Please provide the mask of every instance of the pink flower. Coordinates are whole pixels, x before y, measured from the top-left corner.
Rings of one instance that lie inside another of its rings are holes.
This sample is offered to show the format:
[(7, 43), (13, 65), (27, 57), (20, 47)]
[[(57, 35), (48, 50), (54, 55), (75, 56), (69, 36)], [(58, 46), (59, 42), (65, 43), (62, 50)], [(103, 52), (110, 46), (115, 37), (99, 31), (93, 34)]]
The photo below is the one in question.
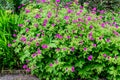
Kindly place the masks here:
[(27, 65), (25, 63), (23, 66), (23, 69), (26, 69), (27, 67)]
[(16, 37), (18, 35), (14, 34), (13, 33), (13, 37)]
[(24, 25), (22, 24), (18, 24), (19, 27), (22, 27)]
[(34, 25), (37, 29), (38, 25), (38, 24), (34, 24)]
[(42, 47), (44, 49), (48, 48), (49, 47), (45, 44), (43, 44)]
[(75, 71), (75, 67), (73, 66), (72, 65), (71, 71), (74, 72)]
[(68, 8), (67, 13), (72, 13), (73, 12), (70, 8), (69, 10)]
[(84, 50), (85, 51), (88, 49), (85, 47)]
[(16, 42), (16, 40), (13, 40), (13, 42)]
[(96, 47), (96, 44), (93, 44), (94, 47)]
[(41, 0), (43, 4), (44, 2), (45, 4), (46, 0)]
[(104, 28), (105, 27), (105, 23), (103, 23), (100, 25)]
[(89, 22), (91, 19), (91, 17), (89, 15), (87, 19)]
[(73, 47), (71, 47), (71, 51), (74, 51), (76, 49)]
[(56, 48), (56, 51), (60, 51), (60, 48)]
[(39, 46), (39, 44), (40, 43), (36, 42), (36, 46)]
[(27, 14), (28, 13), (31, 11), (27, 9), (25, 10)]
[(26, 37), (23, 36), (20, 40), (24, 42), (26, 42)]
[(56, 2), (60, 2), (60, 0), (56, 0)]
[(106, 39), (106, 42), (110, 42), (110, 39)]
[(35, 54), (34, 52), (32, 55), (33, 58), (37, 56), (36, 52)]
[(108, 55), (104, 54), (102, 55), (105, 57)]
[(30, 31), (29, 30), (29, 28), (26, 28), (26, 32)]
[(52, 65), (54, 64), (50, 63), (50, 67), (54, 66)]
[(53, 22), (52, 26), (54, 27), (55, 25)]
[(91, 24), (89, 28), (92, 29), (93, 27)]
[(40, 16), (42, 15), (37, 14), (33, 17), (37, 19), (42, 17)]
[(80, 9), (83, 9), (83, 6), (80, 6)]
[(66, 20), (69, 20), (70, 17), (68, 16), (64, 16), (65, 21)]
[(52, 15), (52, 13), (50, 12), (48, 12), (47, 16), (49, 19)]
[(25, 70), (28, 72), (32, 71), (28, 68)]
[(39, 49), (37, 49), (37, 53), (40, 54), (41, 54), (41, 50)]
[(70, 39), (70, 36), (67, 36), (68, 39)]
[(60, 34), (56, 34), (55, 37), (61, 39), (63, 38)]
[(13, 44), (8, 44), (8, 47), (11, 47), (12, 45)]
[(88, 60), (91, 61), (93, 57), (91, 54), (89, 57), (88, 55)]
[(95, 11), (98, 9), (96, 8), (91, 9), (94, 11)]

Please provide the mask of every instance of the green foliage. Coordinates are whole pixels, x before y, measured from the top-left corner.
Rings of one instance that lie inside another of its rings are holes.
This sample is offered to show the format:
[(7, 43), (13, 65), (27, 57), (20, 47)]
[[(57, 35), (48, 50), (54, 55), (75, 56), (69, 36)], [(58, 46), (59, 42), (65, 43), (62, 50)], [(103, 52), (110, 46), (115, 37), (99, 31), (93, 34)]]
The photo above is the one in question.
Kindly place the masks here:
[(3, 69), (7, 69), (5, 68), (9, 69), (7, 68), (12, 69), (14, 66), (14, 69), (18, 65), (17, 62), (19, 59), (17, 59), (17, 55), (13, 53), (15, 52), (14, 51), (13, 48), (9, 48), (8, 45), (9, 44), (11, 44), (14, 39), (12, 35), (14, 34), (14, 30), (20, 31), (19, 30), (19, 29), (17, 25), (18, 25), (18, 24), (21, 20), (21, 19), (18, 15), (12, 14), (11, 15), (11, 11), (8, 11), (0, 10), (0, 64), (1, 62), (0, 66), (0, 70)]

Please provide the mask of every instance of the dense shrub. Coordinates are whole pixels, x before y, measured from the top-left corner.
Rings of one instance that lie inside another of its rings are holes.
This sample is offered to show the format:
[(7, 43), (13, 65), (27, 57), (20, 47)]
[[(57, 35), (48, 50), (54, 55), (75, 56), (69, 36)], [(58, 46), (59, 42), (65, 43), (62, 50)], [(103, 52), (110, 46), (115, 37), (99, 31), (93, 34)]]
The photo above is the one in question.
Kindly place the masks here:
[(26, 8), (22, 8), (21, 14), (25, 16), (23, 22), (25, 22), (18, 25), (21, 29), (17, 36), (16, 42), (12, 44), (12, 47), (16, 49), (14, 50), (18, 56), (20, 56), (21, 61), (24, 63), (23, 68), (27, 70), (28, 71), (30, 71), (41, 79), (49, 80), (73, 80), (78, 79), (97, 80), (100, 78), (106, 78), (110, 80), (118, 80), (120, 77), (120, 59), (119, 55), (120, 51), (120, 33), (119, 35), (120, 29), (118, 25), (117, 27), (114, 25), (110, 25), (110, 22), (106, 22), (102, 20), (105, 16), (102, 16), (103, 12), (101, 10), (101, 15), (98, 16), (96, 14), (96, 8), (94, 8), (91, 12), (87, 13), (89, 12), (84, 8), (89, 4), (84, 4), (84, 7), (69, 3), (67, 4), (71, 5), (71, 7), (59, 8), (59, 0), (55, 3), (46, 2), (42, 0), (42, 2), (31, 2)]

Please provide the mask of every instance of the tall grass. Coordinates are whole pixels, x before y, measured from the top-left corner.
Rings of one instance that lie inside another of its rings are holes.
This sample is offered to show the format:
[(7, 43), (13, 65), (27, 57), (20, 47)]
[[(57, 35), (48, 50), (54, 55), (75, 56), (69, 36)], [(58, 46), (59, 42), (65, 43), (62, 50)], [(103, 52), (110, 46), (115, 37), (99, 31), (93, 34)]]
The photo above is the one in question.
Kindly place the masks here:
[(19, 29), (18, 25), (20, 22), (22, 18), (22, 17), (19, 16), (15, 14), (11, 14), (11, 11), (8, 11), (0, 10), (0, 70), (3, 69), (8, 68), (12, 68), (16, 66), (17, 64), (18, 66), (17, 60), (18, 62), (17, 57), (16, 53), (15, 55), (12, 48), (8, 47), (8, 44), (13, 43), (11, 42), (15, 39), (12, 37), (13, 32), (14, 34), (14, 30), (15, 30), (19, 31)]

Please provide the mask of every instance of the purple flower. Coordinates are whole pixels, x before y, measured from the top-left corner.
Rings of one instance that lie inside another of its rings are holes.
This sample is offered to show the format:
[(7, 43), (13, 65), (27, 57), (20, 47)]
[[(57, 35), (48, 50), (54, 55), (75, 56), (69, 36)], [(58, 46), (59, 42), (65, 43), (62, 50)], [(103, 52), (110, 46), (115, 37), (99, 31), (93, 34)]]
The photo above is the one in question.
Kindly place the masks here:
[(102, 10), (101, 9), (100, 14), (104, 14), (105, 12), (106, 11)]
[(79, 21), (76, 20), (72, 20), (73, 23), (77, 23)]
[(42, 47), (44, 49), (48, 48), (49, 47), (45, 44), (43, 44)]
[(36, 46), (39, 46), (39, 44), (40, 43), (36, 42)]
[(105, 57), (108, 55), (104, 54), (102, 55)]
[(112, 57), (109, 56), (106, 58), (110, 59)]
[(42, 15), (37, 14), (33, 17), (37, 19), (42, 17), (40, 16)]
[(85, 51), (88, 49), (85, 47), (84, 50)]
[(69, 20), (70, 17), (68, 16), (64, 16), (65, 21), (66, 20)]
[(38, 37), (41, 35), (39, 34), (35, 35)]
[(34, 24), (34, 25), (37, 29), (38, 25), (38, 24)]
[(32, 71), (28, 68), (25, 70), (28, 72)]
[(74, 51), (76, 49), (73, 47), (71, 47), (71, 51)]
[(78, 35), (82, 37), (82, 34), (80, 34)]
[(52, 65), (54, 64), (50, 63), (50, 67), (54, 66)]
[(60, 51), (60, 48), (56, 48), (56, 51)]
[(61, 39), (63, 38), (60, 34), (56, 34), (55, 37)]
[(37, 49), (37, 53), (40, 54), (41, 54), (41, 50), (39, 49)]
[(105, 27), (105, 23), (103, 23), (100, 25), (104, 28)]
[(77, 12), (76, 15), (79, 16), (80, 14), (80, 12)]
[(91, 32), (87, 35), (90, 37), (92, 37), (93, 33)]
[(96, 8), (91, 9), (94, 11), (95, 11), (98, 9)]
[(91, 17), (89, 15), (87, 19), (89, 22), (91, 19)]
[(88, 60), (91, 61), (93, 57), (91, 54), (89, 57), (88, 55)]
[(41, 0), (43, 4), (44, 2), (45, 4), (46, 0)]
[(72, 13), (73, 12), (70, 8), (69, 10), (68, 8), (67, 13)]
[(60, 2), (60, 0), (56, 0), (56, 2)]
[(32, 55), (33, 58), (37, 56), (36, 52), (35, 54), (34, 52)]
[(72, 65), (71, 71), (74, 72), (75, 71), (75, 67), (73, 66)]
[(94, 47), (96, 47), (96, 44), (93, 44)]
[(26, 37), (23, 36), (20, 40), (24, 42), (26, 41)]
[(52, 26), (54, 27), (55, 25), (53, 22)]
[(78, 11), (81, 13), (84, 11), (82, 10)]
[(8, 47), (11, 47), (12, 45), (13, 44), (8, 44)]
[(48, 21), (47, 19), (44, 19), (43, 24), (44, 28), (45, 27)]
[(75, 38), (78, 38), (78, 36), (75, 36)]
[(28, 13), (31, 11), (27, 9), (25, 10), (27, 14)]
[(103, 38), (103, 36), (101, 36), (100, 35), (99, 40), (102, 40)]
[(70, 39), (70, 36), (67, 36), (68, 39)]
[(13, 37), (16, 37), (18, 35), (14, 34), (13, 33)]
[(106, 39), (106, 42), (110, 42), (110, 39)]
[(23, 66), (23, 69), (26, 69), (27, 67), (27, 65), (25, 63)]
[(26, 32), (30, 31), (29, 30), (29, 28), (26, 28)]
[(39, 10), (42, 14), (42, 10), (43, 11), (41, 7)]
[(52, 13), (50, 12), (48, 12), (47, 16), (49, 19), (52, 15)]
[(24, 25), (22, 24), (18, 24), (19, 27), (22, 27)]
[(92, 29), (93, 27), (91, 24), (89, 28)]
[(66, 49), (67, 48), (63, 48), (64, 52)]
[(16, 42), (16, 40), (13, 40), (13, 42)]
[(113, 33), (117, 36), (119, 36), (119, 33), (117, 31), (113, 31)]
[(83, 9), (83, 6), (80, 6), (80, 9)]
[(19, 9), (23, 6), (19, 5), (21, 6), (18, 6), (18, 10)]

